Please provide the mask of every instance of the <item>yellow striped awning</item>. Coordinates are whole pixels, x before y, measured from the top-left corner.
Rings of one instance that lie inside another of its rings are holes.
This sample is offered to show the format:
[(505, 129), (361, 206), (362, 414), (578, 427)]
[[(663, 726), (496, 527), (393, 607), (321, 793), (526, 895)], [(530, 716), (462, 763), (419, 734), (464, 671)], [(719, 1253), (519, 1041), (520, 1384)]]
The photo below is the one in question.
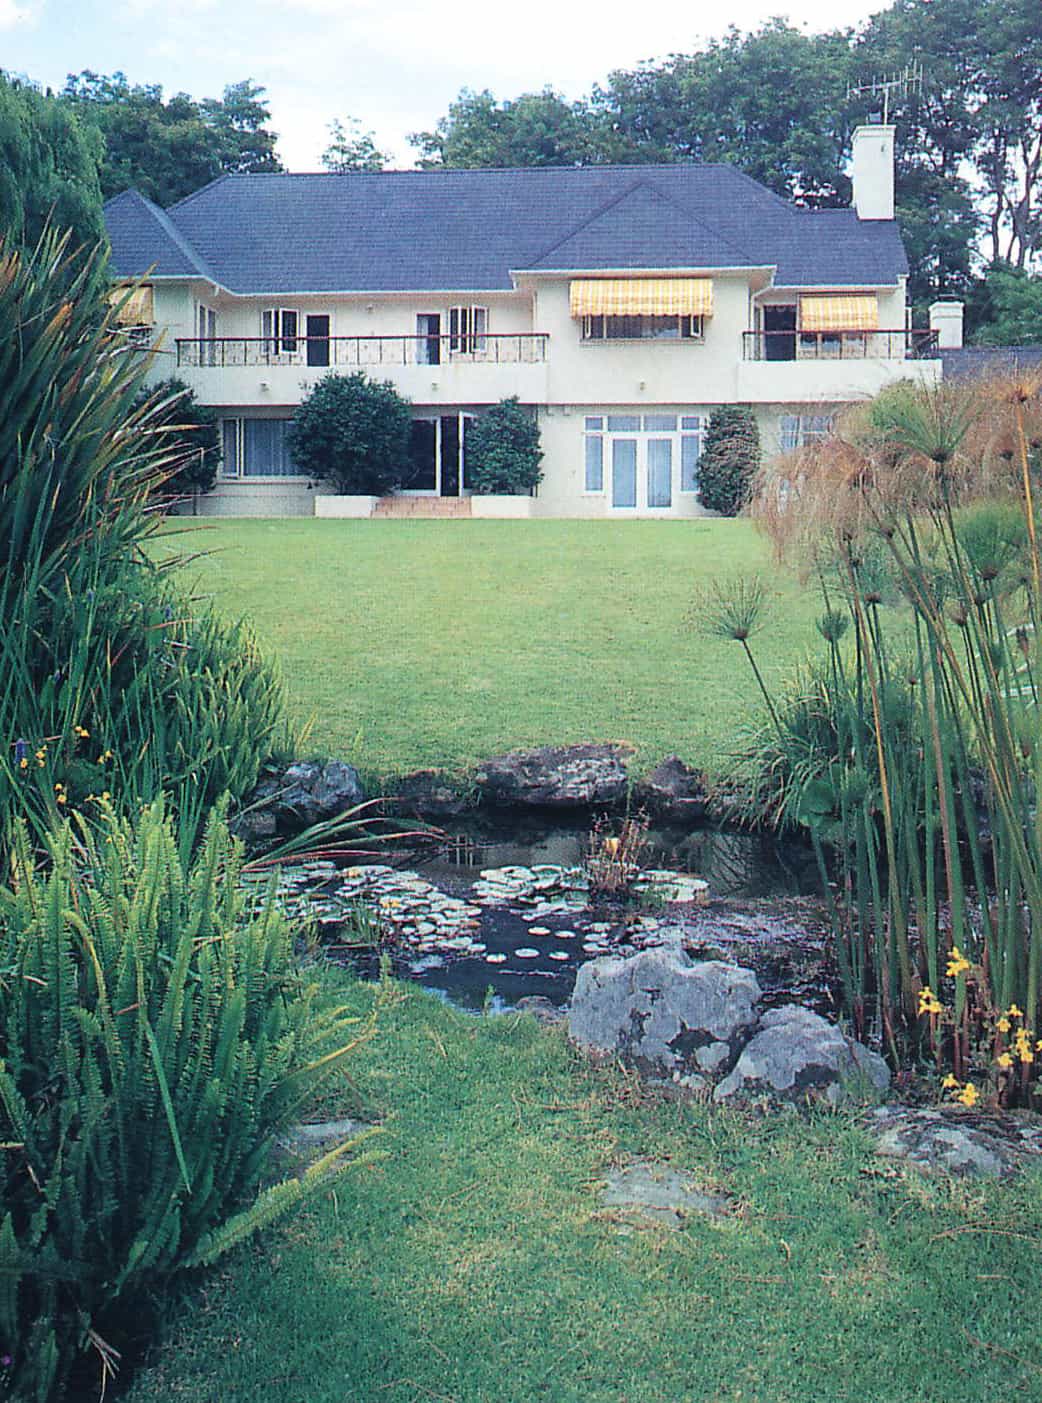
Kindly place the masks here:
[(801, 296), (799, 301), (800, 329), (804, 331), (821, 332), (849, 330), (858, 331), (876, 331), (879, 326), (878, 299), (874, 294), (832, 294), (817, 296)]
[(708, 278), (649, 278), (607, 279), (574, 279), (570, 286), (570, 306), (572, 318), (590, 315), (710, 315), (712, 311), (712, 281)]
[(129, 290), (125, 286), (114, 288), (109, 295), (109, 303), (119, 308), (114, 319), (117, 325), (127, 327), (154, 325), (154, 315), (153, 289), (151, 285), (145, 284)]

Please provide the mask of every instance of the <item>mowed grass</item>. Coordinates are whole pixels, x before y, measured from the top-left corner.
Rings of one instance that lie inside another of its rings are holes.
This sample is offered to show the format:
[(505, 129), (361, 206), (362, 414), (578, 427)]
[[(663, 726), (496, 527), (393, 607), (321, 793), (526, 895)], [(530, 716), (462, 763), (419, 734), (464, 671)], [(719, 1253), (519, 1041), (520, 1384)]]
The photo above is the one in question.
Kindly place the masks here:
[(814, 630), (819, 598), (771, 561), (768, 546), (745, 521), (631, 522), (326, 521), (230, 521), (187, 530), (171, 544), (211, 552), (189, 567), (188, 578), (232, 617), (246, 616), (283, 665), (295, 722), (313, 721), (310, 749), (349, 758), (375, 778), (429, 766), (452, 771), (511, 747), (593, 740), (627, 741), (638, 750), (637, 767), (648, 767), (670, 752), (712, 771), (724, 770), (739, 727), (760, 711), (740, 646), (700, 634), (691, 621), (692, 602), (701, 587), (750, 571), (762, 573), (773, 595), (769, 623), (754, 645), (769, 684), (781, 682), (820, 640)]
[[(124, 1403), (418, 1403), (813, 1403), (969, 1403), (1042, 1394), (1035, 1307), (1042, 1285), (1038, 1230), (1042, 1183), (1037, 1171), (1007, 1186), (929, 1179), (875, 1158), (868, 1134), (854, 1114), (741, 1114), (655, 1099), (614, 1068), (596, 1069), (555, 1030), (544, 1031), (529, 1016), (468, 1017), (413, 989), (381, 1016), (381, 1033), (352, 1070), (358, 1089), (327, 1100), (322, 1113), (363, 1108), (386, 1123), (384, 1162), (343, 1179), (334, 1192), (234, 1257), (168, 1313), (169, 1330)], [(610, 1166), (649, 1154), (692, 1171), (705, 1188), (731, 1195), (732, 1211), (722, 1222), (691, 1218), (680, 1231), (636, 1225), (600, 1205), (600, 1187)], [(347, 996), (362, 1011), (373, 997), (372, 988), (348, 983)]]

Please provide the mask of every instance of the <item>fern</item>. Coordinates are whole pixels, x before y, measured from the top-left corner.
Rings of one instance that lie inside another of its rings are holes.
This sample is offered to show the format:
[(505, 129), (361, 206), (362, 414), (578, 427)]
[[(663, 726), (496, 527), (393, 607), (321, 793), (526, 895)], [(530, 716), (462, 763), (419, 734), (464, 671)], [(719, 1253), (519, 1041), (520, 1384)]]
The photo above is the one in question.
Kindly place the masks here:
[(0, 1353), (14, 1359), (6, 1379), (17, 1399), (48, 1400), (91, 1339), (120, 1339), (122, 1317), (177, 1272), (209, 1262), (322, 1186), (354, 1160), (356, 1141), (339, 1147), (301, 1178), (259, 1190), (273, 1142), (303, 1098), (373, 1032), (373, 1024), (324, 1007), (296, 970), (289, 927), (269, 900), (247, 916), (238, 893), (241, 853), (218, 812), (208, 824), (194, 867), (183, 870), (175, 828), (158, 800), (131, 825), (108, 807), (96, 827), (74, 817), (50, 833), (46, 862), (35, 862), (24, 825), (10, 837), (11, 882), (0, 890), (0, 1166), (4, 1210), (0, 1225)]

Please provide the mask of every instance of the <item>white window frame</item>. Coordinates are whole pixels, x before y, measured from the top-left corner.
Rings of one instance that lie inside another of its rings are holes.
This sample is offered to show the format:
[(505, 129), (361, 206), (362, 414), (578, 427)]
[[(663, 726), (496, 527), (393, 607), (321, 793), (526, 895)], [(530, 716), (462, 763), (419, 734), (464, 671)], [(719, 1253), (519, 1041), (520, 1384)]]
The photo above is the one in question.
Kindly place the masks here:
[(217, 334), (218, 315), (216, 309), (205, 303), (199, 301), (196, 305), (196, 329), (198, 341), (198, 366), (214, 366), (217, 362), (216, 348), (214, 344)]
[(475, 305), (457, 305), (449, 308), (449, 338), (448, 347), (450, 355), (484, 355), (487, 350), (487, 339), (489, 324), (489, 310), (487, 306)]
[[(698, 440), (698, 460), (702, 455), (709, 416), (705, 413), (684, 413), (682, 409), (674, 414), (663, 410), (661, 414), (643, 412), (639, 414), (610, 415), (606, 412), (584, 416), (582, 463), (582, 496), (610, 500), (611, 486), (610, 468), (613, 442), (617, 437), (637, 440), (638, 464), (647, 464), (647, 443), (654, 439), (668, 439), (672, 442), (671, 456), (673, 476), (672, 505), (669, 509), (647, 508), (666, 512), (675, 509), (678, 498), (699, 500), (700, 488), (686, 488), (683, 484), (683, 453), (685, 441)], [(589, 487), (587, 477), (587, 443), (597, 439), (601, 445), (601, 485), (599, 489)], [(614, 429), (609, 426), (609, 418), (637, 419), (639, 428)], [(673, 419), (674, 427), (670, 429), (648, 427), (649, 421), (666, 417)], [(632, 508), (617, 508), (620, 512), (636, 510)]]
[[(303, 339), (301, 333), (301, 317), (298, 309), (282, 307), (268, 307), (261, 310), (261, 335), (264, 355), (300, 357)], [(292, 318), (292, 332), (287, 329), (287, 318)]]
[[(308, 475), (300, 473), (288, 474), (248, 474), (243, 471), (245, 452), (245, 420), (263, 417), (254, 415), (233, 415), (220, 418), (220, 428), (221, 461), (220, 480), (232, 482), (286, 482), (308, 480)], [(228, 425), (233, 425), (237, 471), (229, 473), (224, 451), (226, 429)], [(284, 422), (293, 423), (292, 419)]]
[[(591, 343), (636, 342), (642, 344), (684, 344), (705, 342), (705, 317), (701, 314), (680, 314), (662, 317), (639, 314), (623, 317), (595, 314), (584, 316), (582, 320), (582, 341)], [(676, 322), (677, 336), (635, 335), (623, 334), (617, 323), (638, 321), (643, 322)]]
[(834, 425), (834, 413), (826, 414), (788, 414), (780, 416), (778, 431), (779, 452), (783, 454), (795, 452), (811, 443), (819, 442), (828, 437)]

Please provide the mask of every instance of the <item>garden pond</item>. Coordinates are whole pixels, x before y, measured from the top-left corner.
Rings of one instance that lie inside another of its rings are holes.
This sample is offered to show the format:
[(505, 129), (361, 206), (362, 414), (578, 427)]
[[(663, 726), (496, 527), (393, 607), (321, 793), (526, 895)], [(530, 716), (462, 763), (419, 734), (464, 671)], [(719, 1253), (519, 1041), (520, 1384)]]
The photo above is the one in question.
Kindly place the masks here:
[[(590, 843), (590, 824), (516, 821), (459, 827), (440, 846), (396, 851), (394, 861), (369, 860), (341, 867), (330, 861), (307, 861), (281, 868), (279, 892), (287, 913), (311, 923), (329, 957), (348, 961), (366, 975), (377, 971), (380, 950), (390, 954), (397, 976), (416, 980), (463, 1009), (505, 1011), (536, 995), (560, 1006), (569, 999), (579, 966), (586, 960), (613, 953), (629, 953), (677, 937), (696, 958), (733, 958), (755, 969), (770, 1002), (802, 1001), (834, 1011), (833, 984), (826, 961), (826, 923), (813, 856), (804, 845), (761, 833), (719, 828), (649, 829), (640, 869), (624, 901), (592, 895), (585, 862)], [(252, 882), (266, 882), (266, 874), (253, 874)]]

